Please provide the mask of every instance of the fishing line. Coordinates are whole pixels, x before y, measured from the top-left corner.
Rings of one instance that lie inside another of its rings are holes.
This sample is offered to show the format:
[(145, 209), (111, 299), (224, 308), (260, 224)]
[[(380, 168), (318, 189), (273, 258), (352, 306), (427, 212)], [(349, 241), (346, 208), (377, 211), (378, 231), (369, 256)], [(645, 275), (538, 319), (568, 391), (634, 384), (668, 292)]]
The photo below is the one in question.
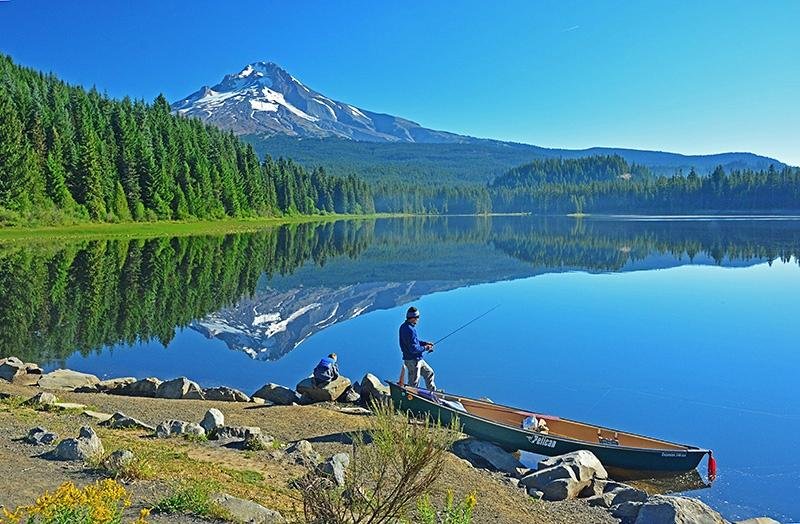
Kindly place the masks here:
[(452, 335), (465, 328), (474, 322), (487, 315), (496, 309), (500, 307), (500, 303), (492, 308), (461, 326), (433, 343), (434, 345), (438, 344)]

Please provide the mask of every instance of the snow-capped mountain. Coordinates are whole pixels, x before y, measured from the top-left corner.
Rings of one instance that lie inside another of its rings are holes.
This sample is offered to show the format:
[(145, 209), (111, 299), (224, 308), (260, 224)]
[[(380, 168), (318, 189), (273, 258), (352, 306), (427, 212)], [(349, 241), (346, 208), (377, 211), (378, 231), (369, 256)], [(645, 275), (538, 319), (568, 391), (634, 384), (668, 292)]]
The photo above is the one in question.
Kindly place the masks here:
[(273, 62), (257, 62), (248, 65), (238, 73), (226, 75), (220, 83), (211, 87), (206, 86), (185, 98), (172, 104), (172, 109), (178, 114), (198, 118), (239, 135), (247, 134), (282, 135), (301, 137), (337, 137), (361, 141), (384, 142), (463, 143), (480, 141), (474, 138), (425, 128), (412, 121), (389, 115), (372, 112), (346, 103), (333, 100), (308, 87)]

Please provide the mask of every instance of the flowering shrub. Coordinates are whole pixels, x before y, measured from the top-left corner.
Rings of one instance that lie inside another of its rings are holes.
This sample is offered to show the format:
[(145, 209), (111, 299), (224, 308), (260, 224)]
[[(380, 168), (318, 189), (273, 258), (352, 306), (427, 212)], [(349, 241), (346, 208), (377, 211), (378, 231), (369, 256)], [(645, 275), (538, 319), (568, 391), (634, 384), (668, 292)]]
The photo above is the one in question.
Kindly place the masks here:
[(438, 511), (432, 504), (429, 497), (426, 495), (420, 498), (417, 505), (418, 521), (421, 524), (471, 524), (473, 510), (477, 504), (477, 498), (474, 492), (467, 495), (463, 501), (455, 505), (452, 491), (448, 491), (444, 508)]
[[(106, 479), (88, 485), (82, 489), (77, 488), (72, 482), (66, 482), (51, 493), (47, 492), (40, 496), (32, 505), (20, 506), (12, 512), (3, 508), (3, 514), (0, 518), (0, 524), (121, 524), (123, 510), (131, 504), (130, 497), (124, 487), (115, 480)], [(149, 510), (142, 510), (135, 524), (144, 524), (149, 514)]]

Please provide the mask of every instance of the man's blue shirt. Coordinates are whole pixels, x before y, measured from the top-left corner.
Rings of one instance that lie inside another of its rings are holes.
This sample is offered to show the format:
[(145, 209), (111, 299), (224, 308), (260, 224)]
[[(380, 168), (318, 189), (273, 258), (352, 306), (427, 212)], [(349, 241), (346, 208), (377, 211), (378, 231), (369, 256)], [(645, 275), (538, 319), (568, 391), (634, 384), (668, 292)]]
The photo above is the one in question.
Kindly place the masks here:
[(403, 356), (403, 360), (418, 360), (422, 359), (425, 352), (425, 349), (422, 344), (417, 335), (416, 328), (410, 322), (406, 321), (399, 327), (399, 343)]

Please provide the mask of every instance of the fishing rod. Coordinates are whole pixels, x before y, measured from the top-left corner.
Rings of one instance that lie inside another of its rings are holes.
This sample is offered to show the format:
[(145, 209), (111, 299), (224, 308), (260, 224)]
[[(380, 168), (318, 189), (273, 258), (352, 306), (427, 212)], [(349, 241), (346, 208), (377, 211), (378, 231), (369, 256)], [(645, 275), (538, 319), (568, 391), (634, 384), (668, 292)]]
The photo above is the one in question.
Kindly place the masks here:
[(487, 315), (496, 309), (500, 307), (500, 303), (487, 311), (464, 324), (448, 334), (433, 343), (434, 345), (438, 344), (452, 335), (465, 328), (474, 322)]

